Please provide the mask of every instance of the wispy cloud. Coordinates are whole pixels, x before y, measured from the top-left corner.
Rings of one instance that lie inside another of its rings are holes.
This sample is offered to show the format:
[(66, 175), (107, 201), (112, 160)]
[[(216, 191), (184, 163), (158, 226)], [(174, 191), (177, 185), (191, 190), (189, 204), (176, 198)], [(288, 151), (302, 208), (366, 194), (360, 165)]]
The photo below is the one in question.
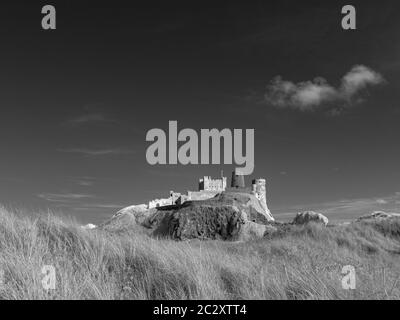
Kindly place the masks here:
[(77, 201), (84, 199), (95, 198), (95, 196), (93, 195), (87, 194), (67, 193), (42, 193), (37, 195), (40, 198), (46, 200), (50, 202), (63, 202), (65, 203)]
[(96, 124), (107, 123), (109, 124), (116, 123), (116, 120), (100, 112), (95, 112), (97, 113), (89, 113), (81, 115), (71, 119), (67, 120), (66, 124), (74, 126), (84, 125), (91, 124)]
[(94, 182), (93, 181), (83, 180), (79, 180), (81, 181), (77, 181), (77, 184), (81, 186), (87, 186), (85, 187), (93, 186), (94, 184)]
[(108, 149), (99, 149), (79, 148), (67, 148), (65, 149), (58, 149), (59, 152), (70, 153), (79, 154), (85, 156), (100, 156), (115, 155), (134, 154), (135, 152), (134, 150), (118, 148)]
[[(278, 108), (288, 108), (303, 111), (313, 111), (323, 105), (328, 105), (334, 103), (340, 103), (347, 106), (362, 101), (359, 97), (359, 93), (367, 87), (385, 83), (383, 76), (368, 67), (361, 65), (356, 65), (347, 73), (342, 77), (340, 86), (336, 88), (328, 83), (326, 79), (318, 77), (311, 81), (307, 81), (296, 83), (285, 80), (280, 76), (275, 77), (267, 87), (267, 91), (264, 97), (266, 102)], [(332, 108), (332, 115), (338, 114), (338, 109)]]
[(84, 204), (74, 207), (75, 210), (85, 210), (104, 209), (111, 209), (113, 210), (120, 209), (126, 206), (126, 205), (121, 204), (107, 203), (94, 203), (92, 204)]
[(87, 176), (82, 176), (84, 177), (76, 177), (72, 178), (72, 181), (80, 186), (89, 187), (94, 185), (96, 180), (96, 178)]

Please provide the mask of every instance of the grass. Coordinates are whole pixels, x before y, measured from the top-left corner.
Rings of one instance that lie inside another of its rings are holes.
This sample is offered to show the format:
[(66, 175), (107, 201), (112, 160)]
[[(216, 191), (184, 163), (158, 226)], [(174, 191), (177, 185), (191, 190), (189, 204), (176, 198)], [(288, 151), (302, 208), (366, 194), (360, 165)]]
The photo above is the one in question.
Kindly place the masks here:
[[(325, 228), (314, 224), (299, 227), (291, 226), (271, 237), (249, 242), (196, 241), (184, 242), (153, 239), (133, 227), (119, 230), (84, 230), (75, 223), (49, 215), (32, 218), (11, 213), (4, 209), (0, 209), (0, 269), (3, 275), (0, 290), (0, 299), (396, 299), (400, 298), (400, 225), (399, 221), (369, 223), (363, 222)], [(342, 267), (351, 264), (356, 270), (356, 290), (346, 290), (342, 288)], [(44, 276), (41, 272), (43, 265), (53, 265), (56, 271), (56, 290), (43, 290), (42, 281)]]

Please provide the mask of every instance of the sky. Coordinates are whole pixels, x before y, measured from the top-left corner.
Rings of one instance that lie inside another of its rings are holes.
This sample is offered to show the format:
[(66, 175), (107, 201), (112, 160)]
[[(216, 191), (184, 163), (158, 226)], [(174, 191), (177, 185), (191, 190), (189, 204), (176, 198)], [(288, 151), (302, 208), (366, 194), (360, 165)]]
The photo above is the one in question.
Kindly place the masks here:
[[(341, 25), (343, 1), (278, 1), (180, 2), (168, 1), (136, 4), (132, 1), (16, 1), (0, 4), (0, 203), (7, 207), (24, 209), (28, 212), (53, 212), (73, 217), (82, 223), (99, 223), (127, 205), (146, 203), (151, 199), (168, 196), (170, 190), (184, 192), (197, 189), (199, 178), (205, 175), (219, 176), (221, 169), (230, 180), (232, 165), (149, 165), (146, 160), (146, 133), (153, 128), (168, 129), (168, 121), (177, 120), (179, 128), (255, 129), (255, 171), (246, 181), (263, 176), (267, 181), (268, 206), (277, 219), (302, 210), (313, 209), (341, 218), (383, 210), (400, 213), (400, 106), (400, 4), (396, 1), (351, 1), (356, 10), (357, 30), (343, 30)], [(51, 3), (56, 9), (56, 30), (43, 30), (41, 7)]]

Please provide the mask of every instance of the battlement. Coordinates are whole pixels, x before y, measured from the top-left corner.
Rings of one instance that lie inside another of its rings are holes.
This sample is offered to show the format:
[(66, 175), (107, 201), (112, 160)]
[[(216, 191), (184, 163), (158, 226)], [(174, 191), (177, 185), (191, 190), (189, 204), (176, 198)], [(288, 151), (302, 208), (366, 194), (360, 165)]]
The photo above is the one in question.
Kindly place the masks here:
[(213, 180), (211, 176), (204, 176), (203, 178), (199, 179), (199, 191), (206, 191), (221, 192), (226, 190), (227, 184), (227, 178), (222, 176), (220, 179), (214, 179)]

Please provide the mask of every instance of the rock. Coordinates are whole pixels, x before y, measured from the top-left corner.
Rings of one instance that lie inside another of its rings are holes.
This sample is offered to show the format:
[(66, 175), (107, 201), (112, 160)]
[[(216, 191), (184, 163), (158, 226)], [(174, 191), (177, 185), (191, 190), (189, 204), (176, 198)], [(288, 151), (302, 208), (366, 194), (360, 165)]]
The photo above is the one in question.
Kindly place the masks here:
[(146, 221), (158, 210), (154, 209), (148, 209), (141, 206), (131, 206), (123, 209), (119, 211), (115, 214), (109, 219), (102, 223), (98, 228), (102, 230), (113, 232), (125, 232), (129, 231), (149, 233), (146, 226)]
[(400, 214), (398, 213), (389, 213), (382, 211), (374, 211), (373, 213), (359, 217), (356, 221), (368, 220), (377, 219), (387, 219), (400, 217)]
[(276, 226), (270, 225), (266, 225), (266, 229), (264, 235), (264, 236), (269, 235), (271, 235), (277, 232), (278, 232), (278, 228)]
[(152, 235), (156, 237), (167, 237), (176, 240), (191, 240), (195, 239), (206, 240), (248, 241), (247, 240), (263, 238), (266, 233), (271, 234), (277, 231), (275, 227), (254, 222), (249, 220), (249, 214), (245, 210), (241, 209), (234, 205), (219, 202), (221, 201), (195, 201), (188, 202), (181, 206), (177, 206), (174, 210), (159, 210), (152, 218), (148, 220), (148, 224), (155, 228)]
[(133, 214), (146, 212), (148, 210), (148, 206), (144, 204), (140, 205), (134, 205), (126, 207), (120, 210), (115, 214), (114, 213), (113, 217), (116, 217), (123, 214), (129, 213), (133, 213)]
[(298, 224), (296, 225), (302, 224), (306, 224), (310, 222), (322, 223), (326, 226), (327, 225), (329, 221), (327, 217), (326, 217), (320, 213), (315, 212), (311, 211), (306, 211), (297, 214), (293, 221), (293, 224)]
[(259, 223), (264, 224), (275, 221), (270, 211), (265, 203), (252, 194), (241, 192), (222, 192), (214, 198), (208, 201), (215, 201), (220, 203), (233, 205), (246, 212), (249, 220)]
[(122, 219), (134, 219), (134, 221), (140, 225), (142, 225), (148, 217), (152, 215), (156, 210), (152, 209), (148, 209), (148, 206), (143, 204), (144, 205), (133, 205), (122, 209), (115, 214), (111, 219), (111, 220)]
[(248, 221), (243, 224), (239, 233), (238, 240), (243, 241), (253, 240), (256, 239), (260, 239), (267, 235), (271, 235), (278, 231), (279, 230), (275, 227), (270, 225), (264, 225), (256, 223), (251, 221)]
[(241, 213), (238, 208), (231, 206), (213, 206), (201, 203), (204, 201), (196, 201), (187, 206), (170, 212), (166, 212), (153, 233), (155, 237), (169, 237), (176, 240), (186, 240), (190, 239), (213, 240), (217, 239), (222, 240), (236, 240), (239, 236), (242, 225), (246, 222), (246, 218)]

